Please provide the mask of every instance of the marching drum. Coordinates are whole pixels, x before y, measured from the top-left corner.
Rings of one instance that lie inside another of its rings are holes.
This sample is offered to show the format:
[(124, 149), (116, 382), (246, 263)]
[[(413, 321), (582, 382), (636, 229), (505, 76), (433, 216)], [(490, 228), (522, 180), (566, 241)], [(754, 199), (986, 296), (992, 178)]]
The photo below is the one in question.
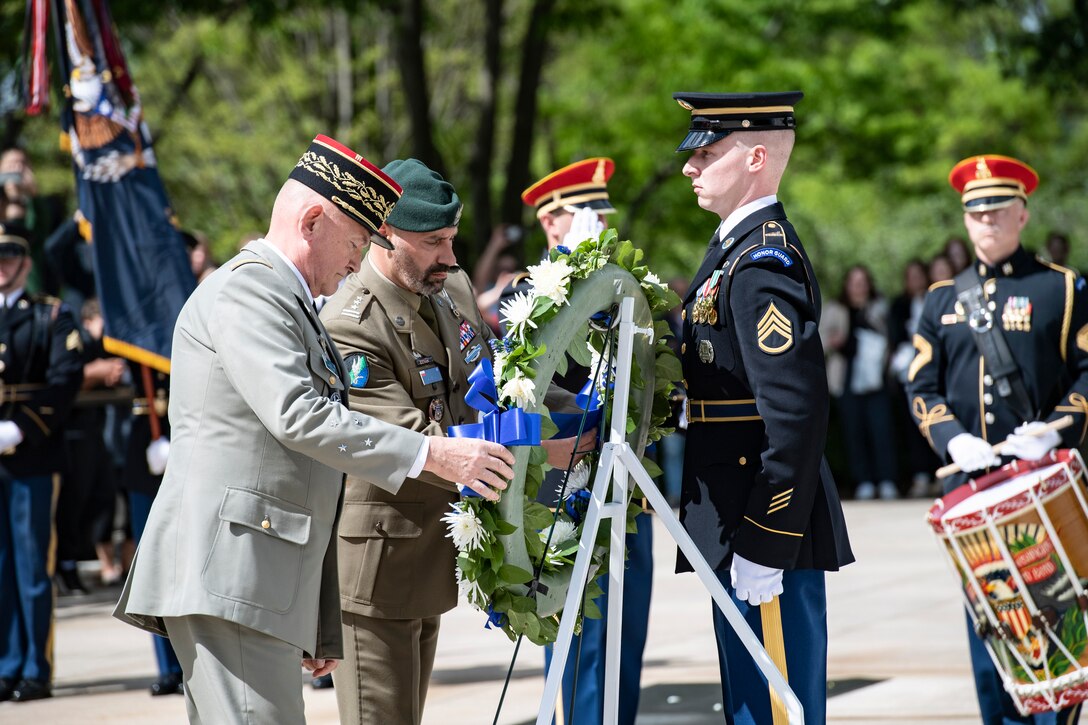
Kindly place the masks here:
[(1016, 461), (956, 489), (934, 503), (926, 516), (948, 557), (974, 623), (1020, 712), (1025, 715), (1057, 710), (1088, 699), (1088, 501), (1083, 460), (1076, 450), (1057, 450), (1037, 461)]

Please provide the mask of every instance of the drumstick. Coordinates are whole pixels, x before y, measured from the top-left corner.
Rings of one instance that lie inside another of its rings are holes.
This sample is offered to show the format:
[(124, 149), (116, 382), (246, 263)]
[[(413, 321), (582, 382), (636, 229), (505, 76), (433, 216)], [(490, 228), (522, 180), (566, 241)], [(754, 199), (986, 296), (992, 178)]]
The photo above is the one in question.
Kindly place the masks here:
[[(1070, 426), (1075, 422), (1071, 415), (1067, 415), (1048, 423), (1043, 427), (1028, 433), (1028, 435), (1039, 436), (1044, 432), (1053, 430), (1055, 431), (1063, 429)], [(943, 479), (956, 473), (961, 472), (961, 468), (953, 462), (938, 469), (935, 474), (937, 479)], [(995, 455), (1000, 455), (1004, 448), (1006, 442), (1002, 441), (993, 446), (993, 451)]]

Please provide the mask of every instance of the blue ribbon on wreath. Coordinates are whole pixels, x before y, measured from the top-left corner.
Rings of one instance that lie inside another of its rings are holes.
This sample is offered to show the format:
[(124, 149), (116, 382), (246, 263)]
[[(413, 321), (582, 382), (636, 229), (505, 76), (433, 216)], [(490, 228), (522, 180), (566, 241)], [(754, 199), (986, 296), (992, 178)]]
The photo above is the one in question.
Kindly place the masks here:
[[(451, 426), (447, 427), (447, 436), (453, 438), (476, 438), (498, 443), (504, 446), (538, 446), (541, 439), (541, 416), (537, 413), (529, 413), (516, 407), (502, 412), (497, 405), (498, 395), (491, 360), (484, 357), (468, 377), (469, 389), (465, 395), (465, 403), (484, 415), (479, 423)], [(463, 496), (480, 496), (476, 492), (459, 484), (458, 487)]]

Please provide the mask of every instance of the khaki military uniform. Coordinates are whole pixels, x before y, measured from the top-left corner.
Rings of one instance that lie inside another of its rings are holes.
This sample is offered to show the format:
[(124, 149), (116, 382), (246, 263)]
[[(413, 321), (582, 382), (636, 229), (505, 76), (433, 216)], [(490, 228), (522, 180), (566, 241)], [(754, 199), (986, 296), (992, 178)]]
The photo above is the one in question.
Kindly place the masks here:
[[(452, 484), (426, 475), (419, 479), (408, 479), (395, 495), (362, 478), (348, 476), (339, 532), (339, 560), (346, 660), (334, 675), (342, 723), (418, 723), (421, 717), (437, 641), (439, 616), (456, 605), (455, 550), (440, 519), (459, 497)], [(488, 341), (493, 335), (480, 315), (469, 280), (464, 272), (451, 272), (442, 293), (425, 298), (387, 281), (366, 258), (358, 274), (350, 276), (322, 310), (322, 320), (347, 364), (350, 409), (427, 435), (442, 436), (448, 426), (476, 422), (478, 413), (464, 402), (469, 373), (490, 353)]]

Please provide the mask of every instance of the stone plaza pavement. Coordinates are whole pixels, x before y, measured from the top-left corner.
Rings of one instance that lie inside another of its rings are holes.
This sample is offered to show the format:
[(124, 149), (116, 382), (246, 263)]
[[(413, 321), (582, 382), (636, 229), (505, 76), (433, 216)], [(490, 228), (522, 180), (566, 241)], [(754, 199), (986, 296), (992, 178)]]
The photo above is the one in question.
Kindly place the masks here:
[[(922, 521), (927, 501), (846, 502), (846, 514), (858, 562), (829, 577), (829, 723), (922, 723), (929, 725), (979, 722), (970, 676), (962, 611), (954, 583), (932, 535)], [(155, 673), (149, 637), (109, 617), (116, 589), (78, 600), (63, 598), (57, 615), (55, 697), (42, 702), (0, 704), (0, 723), (31, 725), (174, 723), (186, 722), (181, 696), (150, 698), (147, 688)], [(710, 615), (710, 599), (694, 574), (673, 575), (675, 549), (660, 523), (655, 523), (655, 577), (638, 725), (699, 725), (722, 722), (716, 691), (718, 675)], [(514, 646), (500, 632), (484, 630), (481, 614), (464, 605), (444, 617), (424, 725), (472, 725), (492, 722)], [(527, 642), (521, 650), (498, 722), (516, 725), (534, 721), (543, 687), (542, 652)], [(305, 687), (308, 722), (314, 725), (338, 722), (334, 692)]]

